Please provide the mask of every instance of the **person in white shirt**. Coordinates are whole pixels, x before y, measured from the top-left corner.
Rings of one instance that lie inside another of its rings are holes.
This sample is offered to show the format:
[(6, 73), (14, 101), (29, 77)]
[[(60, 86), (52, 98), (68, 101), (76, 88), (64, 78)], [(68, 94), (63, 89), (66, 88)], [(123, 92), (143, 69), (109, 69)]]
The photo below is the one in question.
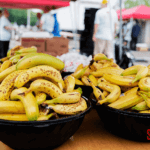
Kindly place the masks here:
[(123, 36), (124, 42), (124, 46), (127, 46), (128, 49), (130, 49), (130, 43), (132, 39), (131, 34), (132, 32), (133, 22), (129, 20), (127, 20), (127, 24), (125, 26), (124, 35)]
[(104, 53), (109, 58), (113, 58), (115, 60), (114, 48), (113, 41), (114, 37), (116, 33), (117, 24), (118, 22), (118, 18), (117, 14), (115, 10), (111, 9), (111, 13), (110, 10), (107, 6), (108, 5), (108, 1), (107, 0), (103, 0), (101, 4), (101, 9), (97, 11), (95, 17), (94, 26), (93, 41), (95, 42), (94, 45), (94, 51), (93, 53), (94, 55), (98, 53)]
[(51, 12), (51, 8), (48, 6), (47, 5), (44, 9), (44, 13), (41, 18), (40, 21), (40, 26), (41, 30), (49, 32), (51, 35), (53, 30), (54, 30), (54, 26), (55, 20), (53, 14)]
[(8, 10), (4, 9), (3, 12), (3, 14), (0, 20), (0, 42), (1, 40), (0, 47), (0, 58), (6, 57), (7, 56), (7, 52), (9, 48), (9, 44), (11, 37), (11, 30), (15, 29), (11, 26), (11, 24), (9, 20), (8, 21), (9, 14)]

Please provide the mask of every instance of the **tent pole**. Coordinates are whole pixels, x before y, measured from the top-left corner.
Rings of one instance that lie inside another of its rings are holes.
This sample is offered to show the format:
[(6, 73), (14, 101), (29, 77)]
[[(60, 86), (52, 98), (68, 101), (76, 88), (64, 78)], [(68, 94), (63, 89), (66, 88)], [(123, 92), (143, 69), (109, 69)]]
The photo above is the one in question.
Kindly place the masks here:
[(30, 14), (31, 10), (29, 9), (27, 9), (27, 28), (31, 29), (30, 28)]
[(119, 38), (120, 42), (119, 47), (119, 58), (121, 61), (122, 55), (122, 0), (120, 0), (120, 29), (119, 33), (120, 37)]

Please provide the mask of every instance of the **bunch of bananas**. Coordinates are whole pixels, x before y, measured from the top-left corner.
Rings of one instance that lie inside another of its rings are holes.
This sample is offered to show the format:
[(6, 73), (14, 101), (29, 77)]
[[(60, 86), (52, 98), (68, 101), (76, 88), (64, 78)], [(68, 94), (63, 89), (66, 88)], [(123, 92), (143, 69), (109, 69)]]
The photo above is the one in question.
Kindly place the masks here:
[(67, 77), (67, 78), (63, 80), (60, 72), (63, 70), (64, 66), (63, 62), (57, 58), (47, 54), (41, 53), (37, 53), (37, 48), (35, 47), (24, 48), (20, 46), (18, 46), (8, 51), (7, 57), (1, 59), (0, 86), (0, 119), (12, 120), (19, 121), (28, 121), (47, 120), (53, 117), (55, 118), (64, 115), (73, 115), (85, 110), (87, 108), (87, 104), (85, 100), (81, 96), (82, 92), (82, 88), (75, 89), (75, 78), (71, 75)]
[(88, 66), (83, 67), (82, 64), (77, 67), (76, 71), (72, 74), (75, 78), (75, 83), (77, 84), (91, 86), (93, 89), (93, 94), (95, 98), (100, 105), (105, 104), (116, 109), (135, 111), (137, 111), (141, 113), (150, 113), (150, 66), (138, 65), (133, 66), (126, 69), (125, 70), (121, 68), (116, 64), (113, 61), (113, 59), (109, 59), (103, 54), (96, 54), (93, 58), (91, 62)]

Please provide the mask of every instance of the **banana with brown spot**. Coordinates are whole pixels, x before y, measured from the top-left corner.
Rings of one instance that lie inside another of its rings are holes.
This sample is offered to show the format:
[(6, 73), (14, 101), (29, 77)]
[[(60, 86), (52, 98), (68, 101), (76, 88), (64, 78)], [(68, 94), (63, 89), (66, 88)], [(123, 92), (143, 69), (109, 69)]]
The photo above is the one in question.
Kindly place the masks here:
[(41, 77), (45, 77), (50, 80), (53, 80), (55, 82), (60, 82), (62, 79), (62, 77), (59, 71), (52, 67), (44, 65), (39, 65), (41, 66), (38, 66), (31, 68), (27, 70), (22, 74), (17, 77), (15, 81), (15, 85), (14, 86), (18, 88), (22, 87), (25, 84), (29, 81), (35, 78)]

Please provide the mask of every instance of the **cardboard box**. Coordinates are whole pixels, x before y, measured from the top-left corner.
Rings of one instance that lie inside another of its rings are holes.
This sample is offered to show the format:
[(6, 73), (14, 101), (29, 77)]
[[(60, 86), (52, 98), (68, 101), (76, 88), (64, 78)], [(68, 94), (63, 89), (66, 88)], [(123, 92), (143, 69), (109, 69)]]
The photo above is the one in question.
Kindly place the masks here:
[(61, 37), (52, 37), (54, 38), (47, 39), (46, 44), (46, 53), (48, 53), (54, 56), (58, 56), (57, 55), (59, 56), (63, 54), (68, 52), (68, 50), (69, 40), (67, 38)]
[(148, 47), (146, 43), (139, 43), (137, 44), (136, 45), (136, 50), (139, 51), (148, 51)]
[(21, 45), (25, 47), (37, 46), (35, 47), (37, 47), (37, 52), (43, 52), (44, 53), (46, 49), (46, 40), (48, 39), (40, 38), (22, 38), (21, 41)]

